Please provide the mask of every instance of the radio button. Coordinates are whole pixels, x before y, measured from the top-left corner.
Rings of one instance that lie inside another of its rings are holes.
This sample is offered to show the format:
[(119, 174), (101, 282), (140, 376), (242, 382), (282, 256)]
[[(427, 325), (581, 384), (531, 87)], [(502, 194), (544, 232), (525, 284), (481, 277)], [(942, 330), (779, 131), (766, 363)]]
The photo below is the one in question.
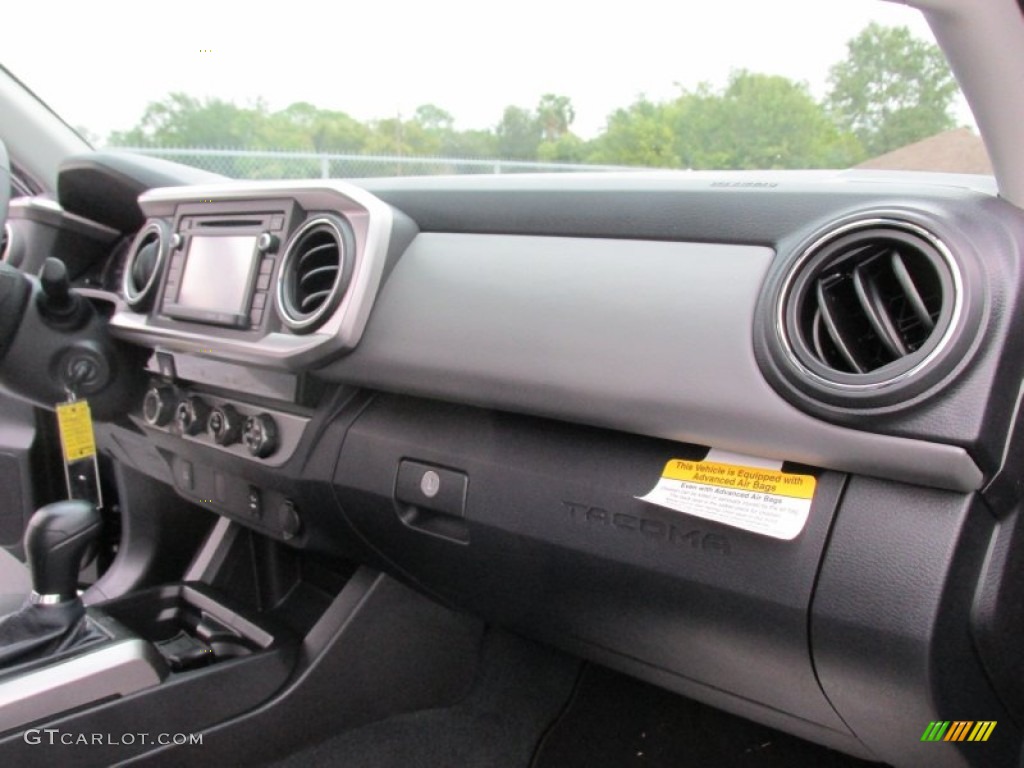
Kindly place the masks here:
[(280, 242), (278, 237), (268, 232), (263, 232), (258, 236), (256, 246), (258, 251), (262, 253), (271, 253), (276, 251)]

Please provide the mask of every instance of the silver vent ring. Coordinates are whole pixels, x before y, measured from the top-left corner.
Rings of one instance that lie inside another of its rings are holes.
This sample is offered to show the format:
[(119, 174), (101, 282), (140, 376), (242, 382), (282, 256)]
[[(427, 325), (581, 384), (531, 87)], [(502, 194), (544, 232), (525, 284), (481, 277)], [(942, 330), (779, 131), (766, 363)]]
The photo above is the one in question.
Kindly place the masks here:
[[(793, 366), (820, 385), (848, 392), (870, 392), (898, 385), (928, 370), (950, 345), (960, 325), (964, 301), (963, 278), (959, 265), (946, 244), (929, 230), (907, 221), (887, 218), (862, 219), (833, 229), (819, 237), (806, 248), (789, 269), (780, 291), (775, 314), (776, 331), (784, 352)], [(943, 320), (939, 338), (928, 342), (928, 351), (908, 366), (897, 366), (887, 375), (858, 377), (864, 381), (856, 381), (857, 374), (826, 374), (812, 368), (796, 350), (793, 335), (793, 321), (787, 315), (793, 311), (794, 288), (801, 278), (805, 278), (808, 266), (827, 246), (847, 235), (875, 229), (890, 230), (912, 234), (928, 244), (939, 255), (952, 283), (952, 295), (947, 316)]]
[[(294, 333), (308, 333), (321, 326), (338, 306), (347, 288), (351, 276), (354, 253), (354, 238), (348, 225), (339, 217), (327, 215), (316, 215), (304, 222), (291, 237), (285, 250), (275, 290), (276, 308), (282, 323)], [(334, 273), (329, 286), (311, 294), (306, 287), (307, 282), (322, 280)], [(330, 250), (336, 251), (336, 261), (323, 264), (315, 259), (330, 255)], [(320, 242), (324, 234), (334, 243)]]
[[(169, 231), (165, 223), (153, 219), (140, 230), (132, 244), (125, 265), (122, 280), (122, 291), (127, 304), (134, 309), (144, 309), (146, 304), (151, 300), (163, 269), (169, 245)], [(134, 276), (135, 263), (144, 249), (154, 241), (156, 246), (155, 259), (151, 271), (142, 285), (137, 285)]]
[(753, 333), (754, 354), (765, 378), (778, 392), (799, 407), (821, 413), (839, 413), (836, 409), (864, 411), (909, 406), (965, 370), (981, 345), (980, 330), (988, 304), (982, 288), (986, 279), (980, 257), (970, 241), (911, 212), (886, 209), (856, 214), (810, 234), (787, 255), (782, 250), (759, 297)]

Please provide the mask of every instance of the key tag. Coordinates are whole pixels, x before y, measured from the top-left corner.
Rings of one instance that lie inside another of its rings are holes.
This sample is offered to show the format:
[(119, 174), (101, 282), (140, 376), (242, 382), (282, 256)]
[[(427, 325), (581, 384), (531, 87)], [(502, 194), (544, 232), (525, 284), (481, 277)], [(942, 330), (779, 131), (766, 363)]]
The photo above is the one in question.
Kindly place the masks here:
[(72, 389), (68, 389), (68, 401), (55, 405), (62, 448), (64, 471), (69, 499), (78, 499), (90, 501), (99, 508), (103, 508), (96, 446), (90, 409), (87, 401), (77, 399)]

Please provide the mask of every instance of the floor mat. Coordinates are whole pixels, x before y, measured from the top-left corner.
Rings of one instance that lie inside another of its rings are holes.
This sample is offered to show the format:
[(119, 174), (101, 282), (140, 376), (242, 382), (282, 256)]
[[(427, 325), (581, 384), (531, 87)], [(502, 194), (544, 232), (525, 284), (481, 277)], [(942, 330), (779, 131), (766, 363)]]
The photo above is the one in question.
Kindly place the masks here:
[(588, 666), (583, 672), (570, 704), (542, 741), (531, 768), (702, 768), (879, 768), (878, 764), (864, 762), (681, 697), (600, 667)]
[(580, 662), (548, 648), (502, 632), (491, 632), (486, 640), (477, 680), (468, 697), (454, 707), (401, 715), (350, 731), (271, 764), (275, 768), (476, 768), (528, 768), (537, 744), (569, 699), (579, 675)]

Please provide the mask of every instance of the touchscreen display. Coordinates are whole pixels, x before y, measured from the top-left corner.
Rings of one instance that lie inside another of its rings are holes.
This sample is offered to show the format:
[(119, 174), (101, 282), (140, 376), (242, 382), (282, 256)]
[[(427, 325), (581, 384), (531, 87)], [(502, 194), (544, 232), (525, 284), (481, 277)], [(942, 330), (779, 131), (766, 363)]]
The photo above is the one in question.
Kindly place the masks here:
[(190, 243), (177, 304), (181, 307), (223, 313), (241, 314), (246, 311), (252, 270), (254, 265), (256, 238), (251, 236), (193, 236)]

